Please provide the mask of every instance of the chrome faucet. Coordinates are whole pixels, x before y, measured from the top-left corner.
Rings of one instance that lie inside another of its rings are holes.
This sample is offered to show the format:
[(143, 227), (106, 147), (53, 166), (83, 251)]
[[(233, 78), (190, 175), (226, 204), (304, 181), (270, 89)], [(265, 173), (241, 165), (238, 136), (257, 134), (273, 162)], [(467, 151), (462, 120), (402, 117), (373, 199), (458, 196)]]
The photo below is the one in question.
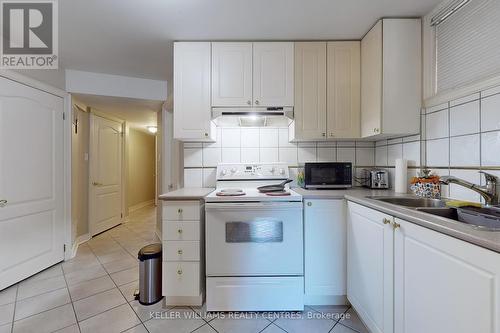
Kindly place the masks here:
[(497, 190), (497, 177), (491, 174), (487, 173), (483, 171), (478, 171), (485, 175), (486, 182), (485, 186), (478, 185), (456, 177), (452, 176), (442, 176), (439, 181), (443, 184), (448, 185), (452, 183), (468, 188), (480, 194), (484, 198), (486, 206), (499, 205), (499, 200)]

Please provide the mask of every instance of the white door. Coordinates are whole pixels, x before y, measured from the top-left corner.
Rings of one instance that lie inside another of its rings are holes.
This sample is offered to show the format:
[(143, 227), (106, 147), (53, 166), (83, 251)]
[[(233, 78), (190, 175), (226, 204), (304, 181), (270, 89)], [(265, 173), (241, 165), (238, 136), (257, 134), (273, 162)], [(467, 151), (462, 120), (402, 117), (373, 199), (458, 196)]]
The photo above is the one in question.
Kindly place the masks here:
[(349, 202), (348, 207), (347, 248), (347, 297), (371, 332), (376, 333), (393, 333), (393, 247), (394, 233), (392, 225), (393, 218), (380, 212)]
[(305, 259), (305, 288), (306, 304), (320, 304), (329, 305), (340, 300), (339, 296), (346, 296), (346, 233), (345, 204), (345, 200), (304, 200), (304, 235), (305, 251), (304, 255)]
[(253, 44), (253, 101), (255, 106), (293, 106), (294, 100), (294, 42), (258, 42)]
[(227, 42), (214, 42), (212, 45), (212, 106), (252, 106), (252, 43), (248, 42), (235, 43)]
[(327, 118), (328, 138), (356, 138), (360, 137), (360, 109), (361, 105), (360, 92), (360, 41), (343, 41), (341, 42), (328, 42), (327, 51), (327, 62), (328, 66), (327, 83)]
[(326, 73), (327, 69), (326, 54), (326, 42), (296, 42), (295, 47), (295, 108), (294, 112), (295, 116), (295, 139), (309, 140), (322, 139), (326, 139), (327, 119), (326, 91), (327, 87)]
[(395, 333), (440, 333), (444, 332), (463, 333), (475, 332), (488, 333), (500, 333), (500, 254), (479, 247), (451, 237), (396, 218), (400, 226), (395, 232), (395, 307)]
[(91, 235), (93, 236), (117, 225), (121, 223), (122, 213), (121, 209), (122, 197), (122, 123), (106, 119), (92, 114), (90, 120), (90, 171), (89, 210), (89, 222)]
[(186, 141), (214, 141), (216, 133), (215, 126), (211, 119), (211, 95), (210, 91), (211, 87), (211, 42), (178, 42), (174, 44), (174, 138)]
[(367, 137), (376, 135), (381, 133), (382, 105), (382, 83), (383, 37), (382, 21), (379, 21), (368, 33), (361, 41), (361, 137)]
[(63, 99), (41, 91), (4, 78), (0, 78), (0, 200), (4, 200), (0, 206), (0, 290), (32, 275), (62, 260), (64, 256), (64, 235), (65, 229), (63, 188), (64, 184), (63, 155)]

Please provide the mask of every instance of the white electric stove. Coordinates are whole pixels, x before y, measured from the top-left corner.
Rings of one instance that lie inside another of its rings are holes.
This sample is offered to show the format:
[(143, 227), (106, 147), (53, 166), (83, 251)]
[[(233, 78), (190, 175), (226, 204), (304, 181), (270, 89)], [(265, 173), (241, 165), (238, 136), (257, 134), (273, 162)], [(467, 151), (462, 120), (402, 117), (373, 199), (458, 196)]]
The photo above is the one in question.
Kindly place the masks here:
[(303, 310), (303, 215), (302, 197), (287, 186), (284, 193), (278, 196), (259, 193), (257, 186), (278, 184), (289, 177), (288, 165), (282, 164), (220, 164), (217, 169), (217, 189), (205, 198), (206, 220), (206, 262), (207, 290), (206, 304), (208, 311), (290, 311)]

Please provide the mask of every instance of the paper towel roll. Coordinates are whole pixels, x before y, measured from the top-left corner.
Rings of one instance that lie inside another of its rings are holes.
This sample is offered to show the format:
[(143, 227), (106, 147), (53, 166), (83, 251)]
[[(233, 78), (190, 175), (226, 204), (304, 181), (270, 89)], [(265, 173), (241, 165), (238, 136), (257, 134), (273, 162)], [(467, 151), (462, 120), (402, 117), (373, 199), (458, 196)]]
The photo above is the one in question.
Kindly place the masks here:
[(396, 159), (395, 164), (395, 184), (394, 189), (396, 193), (407, 193), (407, 189), (408, 185), (407, 180), (407, 160), (405, 159)]

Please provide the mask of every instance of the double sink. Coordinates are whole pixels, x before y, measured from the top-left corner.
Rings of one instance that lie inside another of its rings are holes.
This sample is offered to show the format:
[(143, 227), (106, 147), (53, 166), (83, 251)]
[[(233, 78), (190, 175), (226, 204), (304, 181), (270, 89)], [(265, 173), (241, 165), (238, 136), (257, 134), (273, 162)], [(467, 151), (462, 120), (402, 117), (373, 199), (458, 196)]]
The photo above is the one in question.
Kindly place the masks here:
[(367, 198), (387, 203), (412, 209), (433, 215), (449, 219), (463, 223), (477, 229), (491, 231), (500, 231), (500, 207), (475, 207), (453, 208), (446, 205), (447, 200), (412, 197), (385, 197), (371, 196)]

